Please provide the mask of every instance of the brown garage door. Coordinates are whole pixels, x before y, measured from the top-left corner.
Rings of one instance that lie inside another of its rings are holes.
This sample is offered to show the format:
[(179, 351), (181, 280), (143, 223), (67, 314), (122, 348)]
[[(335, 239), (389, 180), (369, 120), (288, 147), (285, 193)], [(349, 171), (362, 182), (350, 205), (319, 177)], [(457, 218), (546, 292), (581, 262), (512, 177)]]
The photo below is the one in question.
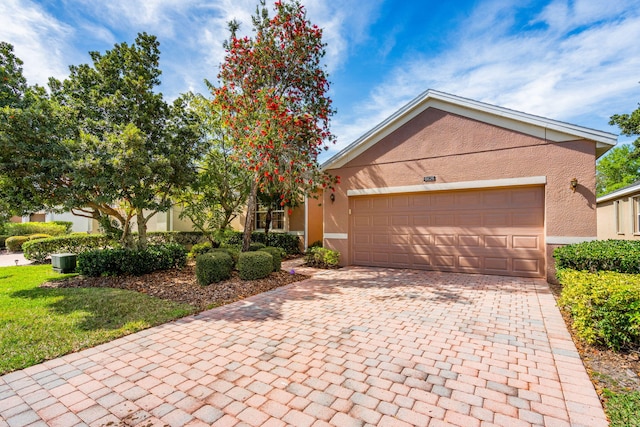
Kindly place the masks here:
[(350, 249), (354, 265), (412, 268), (434, 270), (530, 277), (542, 277), (545, 270), (544, 229), (544, 187), (518, 187), (513, 188), (401, 194), (378, 196), (359, 196), (350, 198)]

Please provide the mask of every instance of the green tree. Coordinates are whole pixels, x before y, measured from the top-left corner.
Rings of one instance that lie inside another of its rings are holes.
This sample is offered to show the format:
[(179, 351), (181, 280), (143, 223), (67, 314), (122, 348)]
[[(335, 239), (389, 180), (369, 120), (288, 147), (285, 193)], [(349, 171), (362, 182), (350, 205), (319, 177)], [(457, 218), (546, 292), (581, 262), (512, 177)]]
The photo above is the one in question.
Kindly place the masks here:
[(329, 84), (321, 61), (325, 53), (321, 29), (307, 21), (305, 10), (298, 1), (276, 1), (275, 16), (271, 18), (262, 0), (253, 18), (254, 37), (237, 37), (237, 22), (230, 22), (230, 39), (225, 43), (226, 55), (219, 75), (220, 87), (213, 91), (214, 101), (223, 117), (222, 125), (234, 144), (233, 149), (236, 160), (251, 173), (251, 188), (248, 199), (242, 250), (248, 250), (254, 225), (258, 191), (269, 185), (274, 185), (286, 205), (298, 200), (319, 186), (332, 186), (336, 179), (320, 171), (317, 159), (319, 153), (334, 139), (329, 129), (329, 118), (334, 113), (328, 93)]
[(191, 95), (190, 100), (191, 110), (198, 115), (203, 138), (202, 151), (203, 155), (198, 162), (198, 175), (182, 193), (179, 199), (182, 205), (181, 217), (186, 217), (190, 219), (196, 228), (208, 235), (211, 240), (214, 234), (222, 232), (230, 226), (231, 221), (241, 213), (245, 206), (250, 187), (250, 175), (235, 158), (233, 151), (233, 144), (221, 123), (222, 117), (217, 105), (210, 100), (201, 95)]
[(604, 156), (599, 159), (596, 168), (596, 189), (597, 197), (603, 196), (616, 190), (634, 183), (640, 179), (640, 158), (633, 155), (635, 149), (630, 145), (621, 145), (612, 149)]
[[(631, 136), (640, 135), (640, 106), (630, 114), (615, 114), (610, 117), (609, 125), (617, 125), (620, 129), (622, 134), (626, 136)], [(633, 142), (635, 149), (632, 154), (635, 157), (640, 157), (640, 138), (638, 138)]]
[(19, 215), (31, 211), (36, 211), (46, 206), (49, 199), (58, 193), (63, 199), (67, 194), (60, 194), (59, 187), (62, 181), (57, 178), (65, 175), (69, 154), (62, 141), (72, 136), (75, 132), (70, 123), (70, 111), (51, 101), (43, 87), (29, 86), (22, 72), (22, 61), (13, 54), (13, 45), (0, 41), (0, 202), (3, 212)]
[(72, 190), (65, 199), (53, 197), (55, 204), (70, 208), (76, 214), (97, 219), (109, 230), (113, 230), (112, 218), (116, 220), (121, 243), (128, 247), (134, 244), (131, 234), (132, 219), (137, 223), (138, 245), (143, 248), (147, 245), (146, 233), (148, 220), (158, 212), (167, 211), (181, 187), (187, 185), (195, 177), (195, 166), (200, 138), (197, 116), (190, 111), (186, 100), (181, 96), (171, 105), (165, 102), (161, 93), (154, 91), (160, 83), (159, 44), (154, 36), (143, 33), (138, 35), (134, 44), (121, 43), (105, 53), (91, 52), (92, 65), (70, 66), (70, 76), (62, 82), (50, 78), (51, 97), (63, 107), (73, 112), (73, 121), (79, 131), (73, 137), (66, 140), (65, 145), (70, 153), (68, 173), (60, 178)]

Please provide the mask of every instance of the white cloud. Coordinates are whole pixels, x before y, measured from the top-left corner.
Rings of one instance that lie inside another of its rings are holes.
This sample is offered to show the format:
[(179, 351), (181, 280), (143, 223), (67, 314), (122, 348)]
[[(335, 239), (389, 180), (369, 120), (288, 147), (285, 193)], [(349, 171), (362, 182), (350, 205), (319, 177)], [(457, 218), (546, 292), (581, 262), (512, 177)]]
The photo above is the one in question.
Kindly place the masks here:
[[(334, 131), (339, 137), (338, 150), (365, 132), (426, 89), (431, 88), (529, 113), (566, 121), (587, 115), (599, 117), (600, 128), (610, 114), (626, 111), (630, 94), (636, 103), (640, 95), (639, 74), (640, 60), (640, 8), (622, 9), (621, 5), (582, 0), (572, 2), (556, 1), (545, 8), (535, 21), (546, 25), (533, 25), (529, 30), (513, 29), (515, 9), (502, 7), (500, 2), (486, 3), (449, 35), (455, 42), (440, 55), (419, 57), (399, 65), (390, 72), (383, 83), (373, 89), (367, 99), (354, 109), (350, 117), (343, 116), (334, 123)], [(586, 126), (590, 123), (575, 123)]]
[(67, 65), (64, 60), (67, 43), (73, 32), (72, 28), (65, 24), (60, 22), (50, 15), (38, 5), (28, 0), (3, 0), (0, 4), (0, 40), (10, 43), (14, 46), (14, 54), (24, 61), (23, 70), (24, 74), (30, 84), (36, 83), (44, 85), (50, 76), (63, 77), (67, 74)]

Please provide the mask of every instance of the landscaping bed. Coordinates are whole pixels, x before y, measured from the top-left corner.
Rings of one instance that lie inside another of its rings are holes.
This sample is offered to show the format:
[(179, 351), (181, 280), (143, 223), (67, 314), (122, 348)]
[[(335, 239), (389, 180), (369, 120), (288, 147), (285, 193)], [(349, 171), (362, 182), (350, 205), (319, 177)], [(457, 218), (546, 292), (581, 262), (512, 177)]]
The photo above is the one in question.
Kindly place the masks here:
[(291, 283), (306, 279), (305, 275), (283, 271), (275, 272), (263, 279), (247, 281), (240, 279), (237, 272), (233, 272), (229, 280), (207, 286), (202, 286), (197, 283), (195, 272), (195, 264), (191, 261), (187, 266), (179, 270), (175, 269), (156, 272), (139, 276), (124, 276), (84, 277), (78, 276), (59, 281), (45, 283), (43, 287), (72, 288), (105, 287), (131, 290), (159, 298), (176, 302), (189, 304), (199, 311), (223, 305)]

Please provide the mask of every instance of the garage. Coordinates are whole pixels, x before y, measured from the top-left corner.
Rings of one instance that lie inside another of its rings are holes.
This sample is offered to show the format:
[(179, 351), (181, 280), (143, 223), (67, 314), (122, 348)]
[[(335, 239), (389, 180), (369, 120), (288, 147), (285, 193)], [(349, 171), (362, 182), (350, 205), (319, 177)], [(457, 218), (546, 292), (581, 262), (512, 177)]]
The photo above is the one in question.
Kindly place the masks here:
[(423, 192), (349, 197), (350, 221), (350, 258), (354, 265), (420, 269), (455, 272), (490, 274), (526, 277), (543, 277), (545, 273), (544, 208), (544, 186), (539, 186), (523, 187)]

